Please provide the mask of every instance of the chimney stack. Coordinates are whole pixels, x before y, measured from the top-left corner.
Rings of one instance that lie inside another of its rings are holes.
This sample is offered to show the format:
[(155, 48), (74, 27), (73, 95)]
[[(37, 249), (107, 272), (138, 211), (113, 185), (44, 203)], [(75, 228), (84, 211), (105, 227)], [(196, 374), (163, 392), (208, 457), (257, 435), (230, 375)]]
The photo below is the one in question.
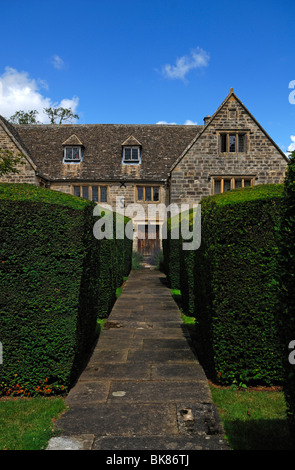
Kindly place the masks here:
[(204, 117), (203, 121), (204, 119), (204, 124), (205, 126), (210, 119), (212, 117), (210, 115), (206, 115), (208, 116)]

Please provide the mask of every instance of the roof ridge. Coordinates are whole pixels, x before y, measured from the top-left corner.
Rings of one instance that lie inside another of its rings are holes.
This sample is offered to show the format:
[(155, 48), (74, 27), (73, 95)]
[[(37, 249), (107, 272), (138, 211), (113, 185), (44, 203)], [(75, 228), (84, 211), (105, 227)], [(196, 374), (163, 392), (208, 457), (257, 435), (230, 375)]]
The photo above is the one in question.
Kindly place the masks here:
[(83, 124), (13, 124), (13, 127), (18, 128), (49, 128), (47, 127), (56, 128), (66, 128), (72, 127), (74, 128), (95, 126), (99, 127), (100, 126), (108, 126), (129, 127), (160, 127), (158, 128), (166, 127), (177, 128), (181, 127), (186, 128), (202, 128), (205, 126), (202, 124), (198, 125), (186, 124), (143, 124), (122, 123), (124, 124), (116, 123), (88, 123)]

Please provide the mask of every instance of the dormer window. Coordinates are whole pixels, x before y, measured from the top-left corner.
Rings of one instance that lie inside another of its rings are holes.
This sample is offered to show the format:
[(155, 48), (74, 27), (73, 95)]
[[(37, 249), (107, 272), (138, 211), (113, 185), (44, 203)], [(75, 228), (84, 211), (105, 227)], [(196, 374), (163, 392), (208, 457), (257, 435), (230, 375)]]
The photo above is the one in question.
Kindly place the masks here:
[(69, 162), (67, 163), (74, 162), (80, 162), (81, 160), (81, 147), (65, 147), (64, 152), (64, 162)]
[(83, 145), (79, 138), (74, 134), (68, 138), (65, 142), (63, 142), (64, 151), (63, 162), (66, 163), (79, 163), (82, 161), (83, 157)]
[(141, 162), (141, 144), (135, 137), (131, 135), (122, 143), (122, 163), (125, 164), (140, 164)]
[(126, 163), (139, 163), (140, 161), (140, 148), (138, 147), (123, 147), (123, 162)]

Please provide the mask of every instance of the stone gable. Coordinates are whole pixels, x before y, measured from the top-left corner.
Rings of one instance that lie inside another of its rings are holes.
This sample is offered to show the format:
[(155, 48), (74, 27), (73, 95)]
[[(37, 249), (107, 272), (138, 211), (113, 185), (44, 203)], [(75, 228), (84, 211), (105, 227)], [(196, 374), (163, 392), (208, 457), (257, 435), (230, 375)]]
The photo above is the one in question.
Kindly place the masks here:
[[(240, 101), (232, 91), (216, 112), (207, 122), (203, 130), (194, 140), (189, 147), (176, 162), (171, 169), (171, 188), (170, 203), (199, 203), (202, 197), (214, 194), (214, 178), (220, 177), (239, 178), (246, 177), (251, 179), (251, 184), (282, 183), (287, 163), (287, 159), (284, 155)], [(238, 152), (222, 152), (220, 145), (221, 134), (242, 134), (246, 135), (244, 151)]]
[(21, 145), (18, 141), (15, 135), (10, 128), (9, 124), (5, 122), (0, 123), (0, 150), (8, 150), (14, 154), (12, 155), (18, 156), (23, 155), (22, 162), (23, 160), (23, 164), (18, 164), (17, 167), (20, 173), (15, 173), (7, 174), (1, 177), (0, 178), (0, 182), (18, 183), (22, 183), (39, 184), (39, 179), (36, 175), (36, 167), (28, 155), (26, 150)]

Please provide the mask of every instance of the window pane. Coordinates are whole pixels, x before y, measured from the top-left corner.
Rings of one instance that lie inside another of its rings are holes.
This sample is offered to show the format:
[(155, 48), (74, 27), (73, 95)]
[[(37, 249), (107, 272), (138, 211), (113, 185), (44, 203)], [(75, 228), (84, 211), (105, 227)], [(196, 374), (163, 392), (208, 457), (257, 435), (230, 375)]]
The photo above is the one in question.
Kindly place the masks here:
[(214, 194), (220, 194), (221, 190), (221, 180), (215, 180), (214, 183)]
[(87, 199), (89, 198), (88, 193), (89, 195), (88, 186), (85, 187), (84, 185), (82, 188), (82, 197), (86, 199)]
[(94, 202), (98, 202), (98, 186), (92, 186), (92, 199)]
[(224, 182), (224, 192), (229, 191), (231, 188), (231, 180), (229, 179), (225, 179)]
[(100, 202), (107, 202), (107, 187), (103, 186), (101, 186), (100, 189)]
[(138, 187), (137, 190), (138, 194), (136, 195), (138, 196), (137, 199), (139, 200), (143, 200), (143, 187)]
[(139, 160), (139, 149), (137, 148), (133, 148), (131, 149), (132, 151), (132, 160), (137, 161)]
[(227, 135), (225, 134), (221, 134), (220, 137), (220, 146), (221, 152), (225, 152), (227, 151), (226, 146), (226, 139)]
[(237, 151), (241, 152), (245, 152), (245, 134), (239, 134), (238, 140), (239, 142), (239, 150)]
[(71, 150), (73, 150), (73, 160), (80, 160), (80, 157), (79, 148), (75, 147)]
[(249, 179), (245, 179), (244, 182), (244, 187), (248, 187), (251, 186), (251, 180)]
[(124, 151), (124, 160), (128, 160), (127, 161), (131, 160), (131, 148), (125, 148)]
[(145, 190), (145, 201), (151, 201), (151, 187), (146, 187)]
[(234, 135), (229, 135), (229, 151), (232, 152), (236, 152), (236, 136)]
[(72, 148), (67, 147), (66, 150), (66, 157), (65, 155), (66, 160), (72, 160)]
[(80, 197), (80, 186), (74, 186), (74, 195), (78, 197)]
[(159, 187), (154, 187), (153, 190), (153, 200), (155, 201), (159, 201)]
[(242, 186), (242, 180), (240, 179), (236, 179), (235, 182), (235, 188), (241, 188)]

